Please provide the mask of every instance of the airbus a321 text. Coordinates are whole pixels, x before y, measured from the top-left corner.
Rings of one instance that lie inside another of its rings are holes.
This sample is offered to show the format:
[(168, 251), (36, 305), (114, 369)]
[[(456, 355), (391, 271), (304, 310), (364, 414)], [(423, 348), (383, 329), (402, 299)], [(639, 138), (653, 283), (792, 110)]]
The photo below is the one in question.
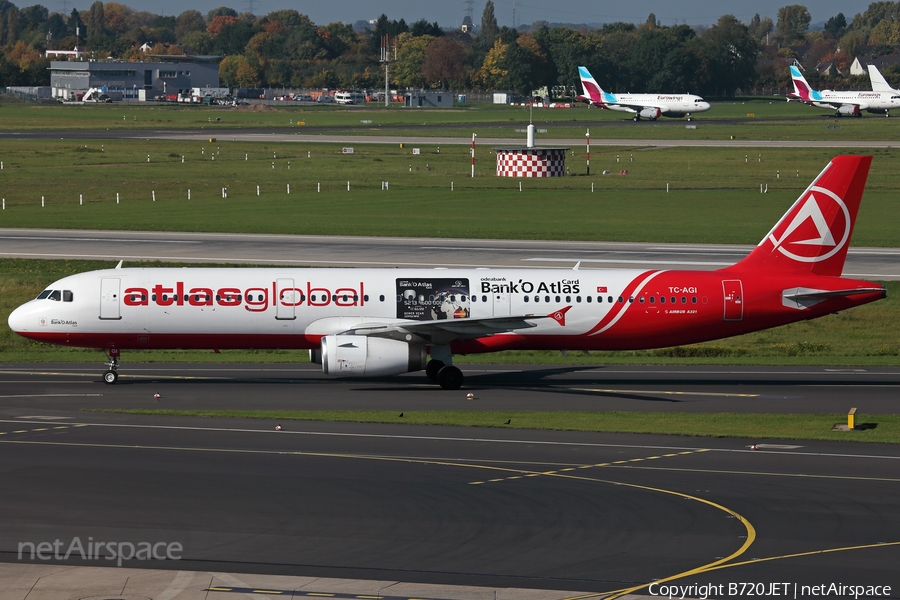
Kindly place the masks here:
[(104, 381), (115, 383), (121, 350), (137, 349), (307, 349), (328, 375), (356, 377), (386, 376), (425, 369), (427, 376), (445, 389), (458, 389), (464, 376), (452, 362), (453, 355), (522, 349), (581, 350), (633, 350), (680, 345), (727, 337), (827, 315), (883, 298), (886, 290), (876, 283), (840, 277), (872, 157), (843, 156), (833, 159), (750, 254), (735, 265), (716, 271), (645, 270), (471, 269), (131, 268), (116, 268), (73, 275), (50, 284), (37, 298), (13, 310), (8, 322), (13, 331), (32, 340), (62, 345), (104, 349), (110, 358)]
[(688, 120), (692, 120), (692, 114), (706, 111), (710, 109), (709, 103), (699, 96), (684, 93), (668, 94), (615, 94), (607, 92), (602, 89), (586, 67), (580, 66), (578, 69), (584, 95), (577, 95), (575, 100), (600, 108), (631, 113), (634, 121), (639, 121), (643, 118), (654, 121), (661, 116), (679, 118), (687, 116)]

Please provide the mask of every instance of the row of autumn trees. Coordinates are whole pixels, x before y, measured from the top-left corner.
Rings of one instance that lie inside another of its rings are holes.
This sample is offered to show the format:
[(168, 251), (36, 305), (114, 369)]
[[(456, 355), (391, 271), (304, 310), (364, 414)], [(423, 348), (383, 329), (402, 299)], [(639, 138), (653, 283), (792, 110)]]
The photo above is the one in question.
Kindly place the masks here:
[(0, 0), (0, 85), (49, 85), (49, 62), (41, 56), (44, 50), (86, 47), (94, 58), (145, 59), (141, 44), (153, 46), (146, 54), (222, 55), (220, 74), (223, 85), (231, 87), (376, 88), (383, 86), (383, 69), (379, 62), (382, 38), (390, 39), (392, 85), (401, 88), (505, 89), (525, 93), (543, 86), (575, 88), (578, 83), (577, 66), (585, 65), (609, 91), (690, 92), (726, 98), (738, 91), (787, 86), (786, 65), (800, 44), (817, 58), (836, 59), (872, 44), (886, 51), (900, 44), (900, 2), (876, 2), (849, 24), (842, 13), (829, 20), (824, 31), (809, 32), (810, 14), (804, 6), (792, 5), (779, 9), (777, 22), (756, 15), (747, 25), (726, 14), (712, 27), (661, 26), (652, 13), (644, 24), (612, 23), (599, 28), (550, 27), (545, 21), (516, 29), (498, 26), (492, 0), (487, 1), (476, 34), (441, 29), (437, 23), (394, 21), (384, 15), (361, 33), (345, 23), (318, 25), (296, 10), (280, 10), (261, 17), (224, 7), (203, 14), (188, 9), (176, 17), (136, 11), (121, 3), (95, 1), (88, 11), (60, 14), (38, 5), (20, 9), (7, 0)]

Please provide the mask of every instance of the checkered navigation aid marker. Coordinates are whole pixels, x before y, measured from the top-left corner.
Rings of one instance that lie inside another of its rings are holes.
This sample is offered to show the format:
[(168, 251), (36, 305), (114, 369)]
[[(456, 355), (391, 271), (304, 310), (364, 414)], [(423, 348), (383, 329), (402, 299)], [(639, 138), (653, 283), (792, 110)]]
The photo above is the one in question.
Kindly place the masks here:
[(497, 176), (504, 177), (560, 177), (565, 175), (565, 155), (566, 149), (497, 149)]

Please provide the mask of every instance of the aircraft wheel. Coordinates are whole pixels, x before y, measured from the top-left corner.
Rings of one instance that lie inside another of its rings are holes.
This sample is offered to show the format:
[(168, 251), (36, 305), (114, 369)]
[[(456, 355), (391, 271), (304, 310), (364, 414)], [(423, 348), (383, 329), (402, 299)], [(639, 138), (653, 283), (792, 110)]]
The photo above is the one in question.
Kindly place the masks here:
[(453, 390), (459, 389), (463, 382), (463, 374), (457, 367), (450, 365), (444, 367), (438, 372), (437, 379), (438, 383), (442, 389)]
[(435, 360), (431, 359), (426, 365), (425, 372), (429, 380), (433, 382), (437, 382), (438, 378), (438, 374), (441, 369), (445, 366), (443, 362), (439, 360)]
[(692, 117), (688, 116), (687, 121), (690, 122), (693, 120)]
[(637, 116), (636, 115), (633, 119), (634, 122), (637, 122), (641, 119)]
[(111, 371), (111, 370), (104, 373), (103, 377), (105, 384), (116, 384), (118, 377), (117, 371)]

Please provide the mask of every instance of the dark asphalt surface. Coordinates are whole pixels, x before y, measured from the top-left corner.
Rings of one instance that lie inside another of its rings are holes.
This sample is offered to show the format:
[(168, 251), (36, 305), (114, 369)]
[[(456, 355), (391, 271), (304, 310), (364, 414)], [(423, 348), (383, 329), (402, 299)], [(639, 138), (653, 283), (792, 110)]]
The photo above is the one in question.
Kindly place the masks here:
[[(423, 375), (336, 383), (302, 365), (130, 365), (125, 356), (119, 385), (100, 384), (101, 365), (0, 365), (0, 561), (16, 561), (17, 543), (73, 539), (182, 542), (183, 561), (130, 566), (310, 575), (479, 585), (608, 591), (702, 568), (680, 583), (782, 582), (892, 585), (895, 598), (900, 584), (900, 449), (885, 445), (759, 440), (760, 450), (750, 450), (748, 440), (455, 428), (290, 422), (280, 431), (265, 421), (138, 416), (81, 412), (90, 407), (238, 408), (498, 408), (674, 410), (789, 410), (793, 412), (844, 411), (850, 403), (866, 413), (895, 412), (900, 370), (612, 367), (591, 370), (548, 367), (464, 366), (477, 399), (425, 386)], [(707, 570), (710, 564), (729, 556), (725, 569)], [(577, 386), (616, 391), (579, 392)]]
[[(502, 365), (460, 364), (466, 378), (463, 390), (446, 392), (429, 383), (423, 372), (382, 378), (340, 380), (324, 375), (316, 364), (133, 364), (124, 352), (116, 386), (102, 385), (103, 364), (70, 363), (0, 364), (0, 417), (17, 417), (39, 409), (54, 412), (84, 406), (107, 408), (285, 409), (334, 410), (360, 409), (409, 410), (507, 410), (638, 411), (845, 414), (852, 406), (869, 415), (900, 413), (900, 368), (680, 366), (568, 365)], [(466, 401), (468, 391), (476, 395), (475, 401)]]
[[(48, 259), (102, 259), (127, 262), (159, 260), (190, 263), (268, 264), (321, 267), (502, 267), (571, 269), (578, 262), (581, 269), (604, 268), (646, 268), (712, 270), (734, 264), (750, 253), (752, 246), (732, 245), (502, 240), (475, 240), (419, 238), (159, 232), (98, 231), (0, 228), (0, 256)], [(843, 276), (883, 280), (900, 279), (900, 249), (851, 247), (848, 254)]]

